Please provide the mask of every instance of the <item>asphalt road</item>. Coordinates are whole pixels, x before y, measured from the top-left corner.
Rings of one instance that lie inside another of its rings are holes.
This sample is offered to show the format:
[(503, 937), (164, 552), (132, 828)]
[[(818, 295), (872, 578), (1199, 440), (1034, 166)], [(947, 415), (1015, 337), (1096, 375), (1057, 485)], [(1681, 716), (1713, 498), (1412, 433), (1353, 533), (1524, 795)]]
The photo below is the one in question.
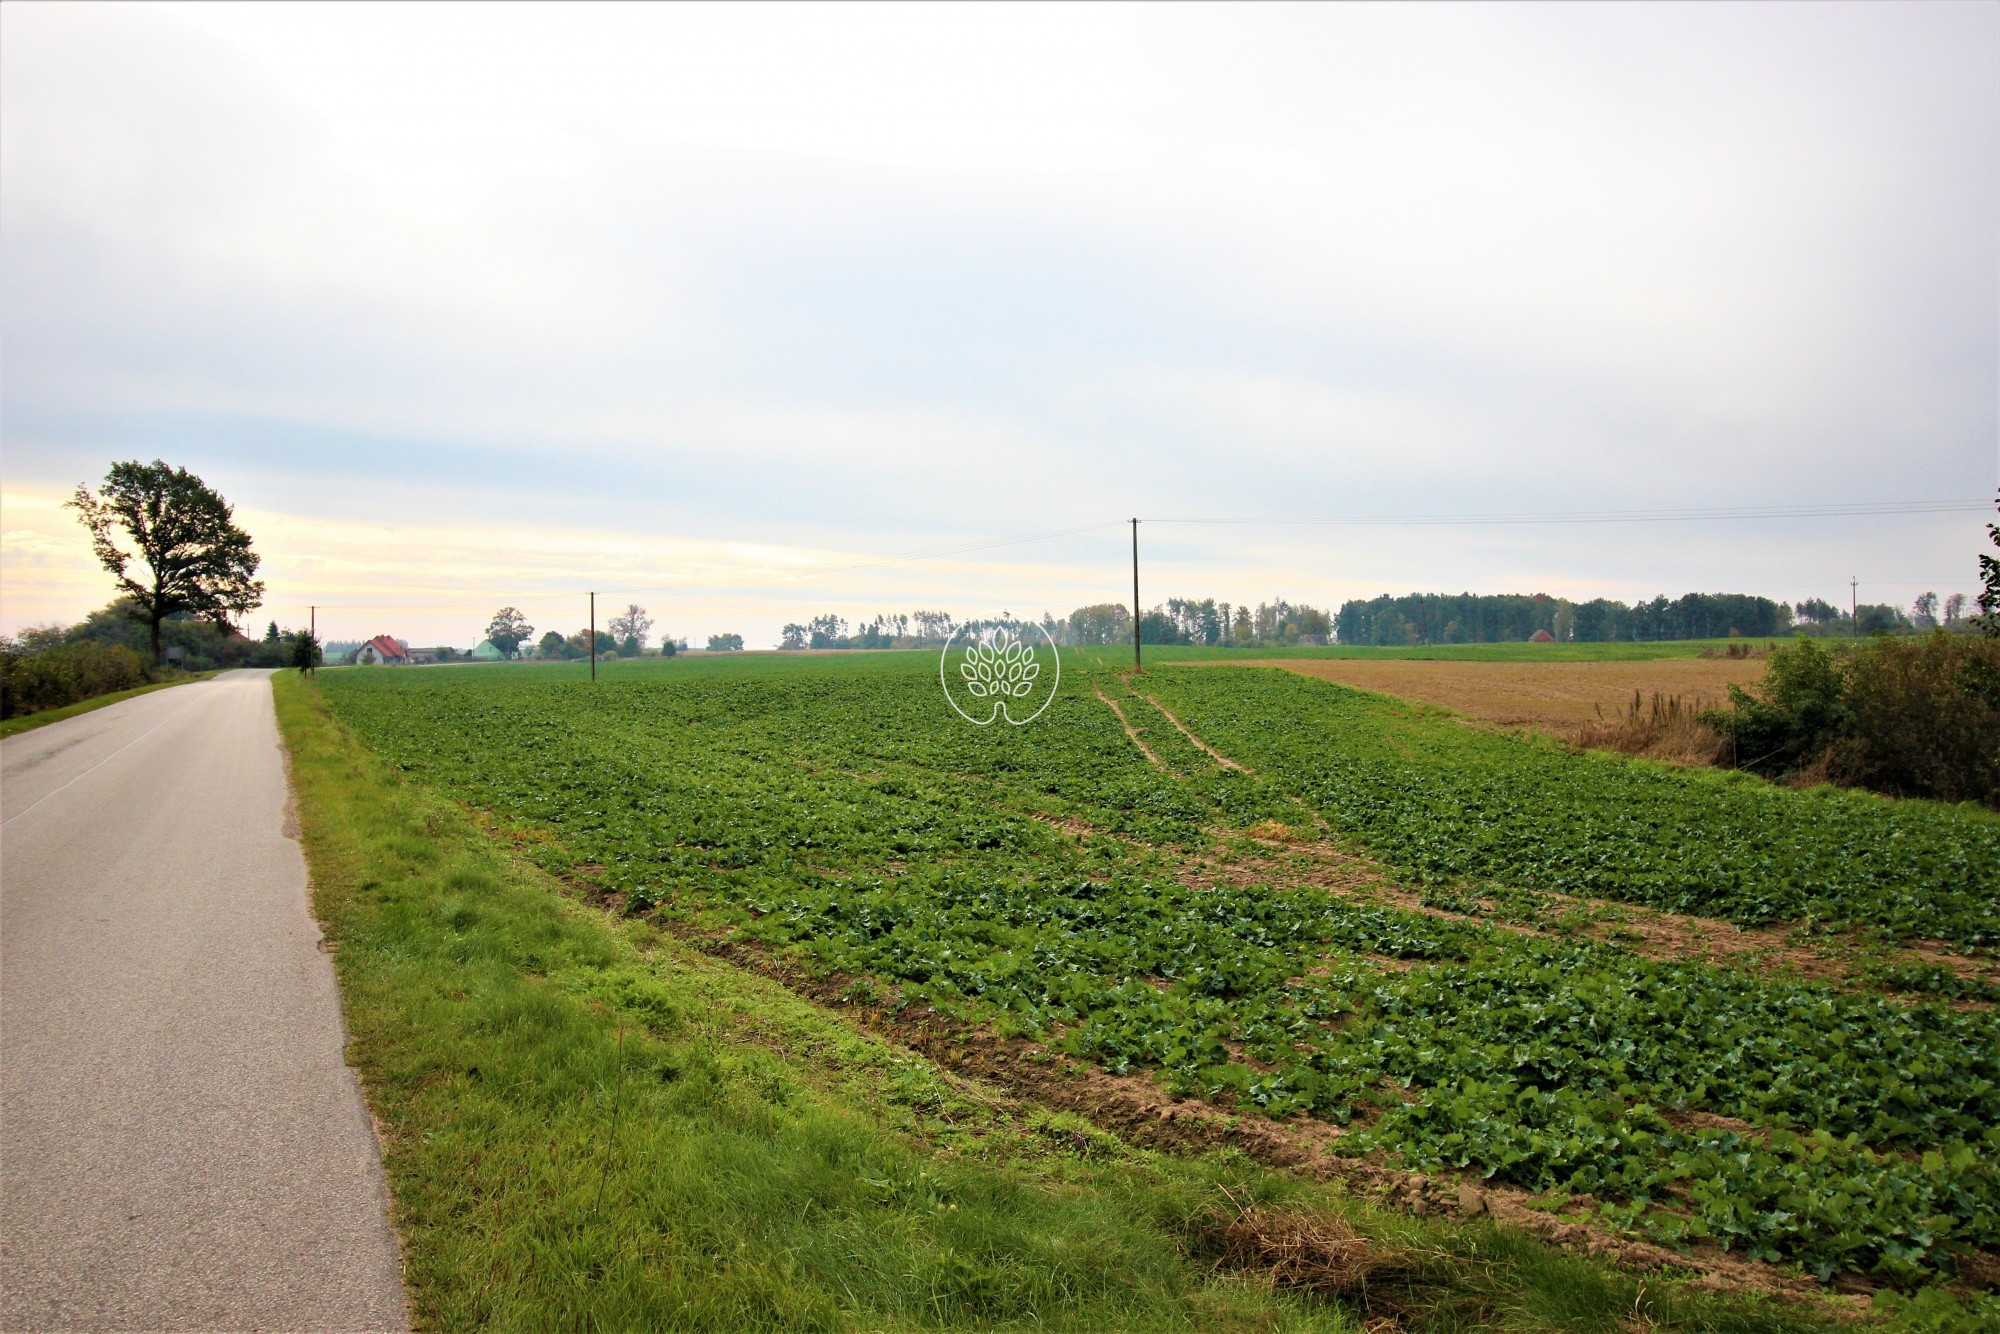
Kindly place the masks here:
[(267, 672), (241, 671), (133, 699), (0, 742), (0, 1290), (0, 1328), (307, 1330), (408, 1328), (377, 1143), (343, 1051), (345, 1038), (335, 977), (308, 908), (305, 862), (288, 829), (288, 793)]

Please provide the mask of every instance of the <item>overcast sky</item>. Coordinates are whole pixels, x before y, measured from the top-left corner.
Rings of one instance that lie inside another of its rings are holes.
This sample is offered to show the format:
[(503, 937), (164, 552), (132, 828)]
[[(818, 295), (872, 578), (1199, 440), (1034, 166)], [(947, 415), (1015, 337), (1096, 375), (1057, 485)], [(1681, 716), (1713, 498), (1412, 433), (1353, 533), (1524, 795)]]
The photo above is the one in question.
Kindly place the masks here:
[[(516, 603), (540, 629), (580, 626), (585, 589), (644, 604), (675, 635), (742, 631), (755, 646), (817, 611), (1052, 609), (1130, 597), (1128, 516), (1237, 518), (1578, 511), (1989, 498), (1999, 478), (2000, 8), (1990, 4), (1093, 6), (9, 4), (0, 11), (0, 625), (76, 619), (112, 595), (63, 497), (123, 457), (184, 464), (231, 499), (265, 559), (267, 618), (298, 625), (318, 602), (322, 634), (472, 644), (495, 606)], [(1974, 589), (1985, 513), (1715, 522), (1424, 527), (1142, 526), (1147, 603), (1178, 595), (1313, 602), (1421, 590), (1620, 596), (1729, 591), (1889, 602)], [(1097, 524), (1067, 537), (884, 566), (862, 561)]]

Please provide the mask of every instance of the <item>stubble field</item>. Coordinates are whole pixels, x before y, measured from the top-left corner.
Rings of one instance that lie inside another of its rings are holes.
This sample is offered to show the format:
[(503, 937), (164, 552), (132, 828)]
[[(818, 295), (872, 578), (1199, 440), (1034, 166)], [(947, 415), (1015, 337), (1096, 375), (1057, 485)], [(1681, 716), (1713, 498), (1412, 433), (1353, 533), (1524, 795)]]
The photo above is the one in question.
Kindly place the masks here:
[(1490, 662), (1405, 659), (1344, 659), (1299, 657), (1286, 659), (1248, 659), (1239, 666), (1278, 666), (1310, 677), (1446, 708), (1479, 722), (1501, 727), (1535, 727), (1565, 738), (1583, 723), (1620, 716), (1636, 698), (1677, 697), (1701, 709), (1727, 705), (1730, 685), (1746, 686), (1762, 680), (1767, 660), (1762, 657), (1673, 658), (1642, 661), (1590, 661)]

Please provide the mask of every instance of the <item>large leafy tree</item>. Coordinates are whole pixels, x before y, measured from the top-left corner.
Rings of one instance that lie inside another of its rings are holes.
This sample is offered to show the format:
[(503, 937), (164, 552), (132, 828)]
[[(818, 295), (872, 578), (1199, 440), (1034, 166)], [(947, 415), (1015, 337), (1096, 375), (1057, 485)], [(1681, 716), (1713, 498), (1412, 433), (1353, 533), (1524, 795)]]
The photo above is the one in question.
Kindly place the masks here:
[[(265, 585), (253, 577), (260, 563), (248, 534), (233, 523), (233, 508), (195, 475), (157, 460), (148, 465), (135, 461), (113, 463), (97, 496), (81, 483), (69, 502), (91, 533), (95, 553), (130, 601), (133, 616), (148, 623), (154, 662), (160, 659), (162, 621), (181, 612), (209, 618), (222, 627), (260, 604)], [(147, 566), (147, 578), (138, 578), (128, 571), (135, 556)]]
[(515, 607), (507, 606), (496, 612), (486, 628), (485, 637), (507, 657), (513, 657), (520, 644), (532, 637), (533, 629), (522, 613)]
[(645, 608), (632, 602), (624, 612), (611, 618), (608, 625), (611, 635), (620, 642), (630, 639), (637, 640), (638, 647), (642, 648), (655, 621), (648, 616)]

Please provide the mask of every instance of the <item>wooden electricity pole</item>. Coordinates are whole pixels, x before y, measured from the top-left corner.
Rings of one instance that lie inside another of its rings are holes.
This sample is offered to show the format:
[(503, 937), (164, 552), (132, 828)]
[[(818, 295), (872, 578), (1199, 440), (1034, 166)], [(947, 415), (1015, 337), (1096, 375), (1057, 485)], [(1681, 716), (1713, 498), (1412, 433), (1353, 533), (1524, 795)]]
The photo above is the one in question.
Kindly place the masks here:
[(1133, 516), (1131, 520), (1132, 528), (1133, 577), (1133, 639), (1135, 672), (1142, 671), (1141, 646), (1141, 618), (1139, 598), (1138, 533), (1139, 518)]
[(589, 595), (590, 601), (589, 629), (588, 634), (590, 645), (590, 672), (592, 682), (596, 680), (596, 651), (594, 602), (595, 594), (592, 590)]
[(1858, 638), (1858, 576), (1853, 576), (1850, 581), (1851, 591), (1851, 635)]

